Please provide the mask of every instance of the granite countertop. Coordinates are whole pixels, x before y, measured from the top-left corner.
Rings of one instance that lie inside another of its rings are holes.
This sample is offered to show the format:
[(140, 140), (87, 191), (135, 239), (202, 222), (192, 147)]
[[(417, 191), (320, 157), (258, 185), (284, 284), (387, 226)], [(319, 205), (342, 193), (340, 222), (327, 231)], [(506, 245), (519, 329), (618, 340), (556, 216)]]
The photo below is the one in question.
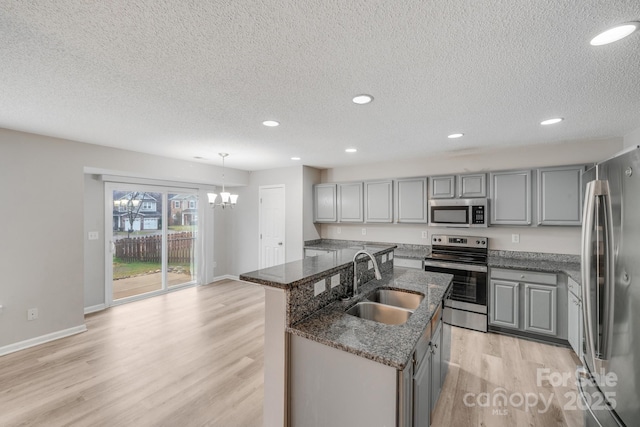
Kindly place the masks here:
[[(359, 298), (345, 302), (337, 301), (318, 311), (301, 321), (287, 328), (287, 332), (384, 364), (402, 370), (410, 361), (415, 346), (441, 302), (451, 283), (452, 275), (396, 267), (392, 272), (384, 273), (382, 280), (372, 280), (361, 286)], [(424, 294), (425, 298), (404, 325), (389, 325), (359, 318), (345, 313), (347, 309), (377, 288), (397, 288)]]
[[(488, 267), (516, 269), (534, 271), (540, 271), (554, 273), (565, 273), (580, 285), (581, 283), (581, 265), (579, 260), (579, 256), (571, 255), (551, 254), (537, 254), (528, 253), (518, 256), (490, 255), (488, 261)], [(555, 259), (548, 259), (551, 257)]]
[(411, 259), (418, 259), (423, 260), (431, 254), (430, 247), (417, 249), (411, 248), (406, 248), (399, 246), (394, 252), (395, 257)]
[(375, 245), (345, 246), (339, 249), (334, 249), (332, 253), (307, 258), (267, 268), (241, 274), (238, 278), (241, 280), (284, 289), (290, 289), (301, 283), (313, 280), (315, 276), (320, 278), (339, 270), (351, 264), (354, 256), (358, 250), (364, 249), (368, 251), (373, 255), (382, 254), (394, 250), (396, 246), (387, 244), (379, 246)]
[[(363, 248), (371, 245), (376, 246), (383, 246), (392, 245), (389, 243), (374, 243), (358, 241), (339, 240), (329, 239), (320, 239), (312, 241), (305, 242), (304, 249), (329, 250), (334, 251), (347, 248)], [(394, 252), (394, 256), (402, 258), (417, 259), (425, 259), (431, 252), (430, 246), (426, 245), (396, 244), (392, 244), (396, 246)]]

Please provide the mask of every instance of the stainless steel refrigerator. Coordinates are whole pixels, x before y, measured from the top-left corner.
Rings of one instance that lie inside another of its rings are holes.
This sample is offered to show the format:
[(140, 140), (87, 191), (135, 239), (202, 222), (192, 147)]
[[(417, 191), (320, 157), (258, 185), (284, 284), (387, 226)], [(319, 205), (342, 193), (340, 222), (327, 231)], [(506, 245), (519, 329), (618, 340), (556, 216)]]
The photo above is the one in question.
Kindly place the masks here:
[(585, 173), (586, 182), (582, 235), (582, 290), (584, 330), (584, 349), (582, 378), (577, 382), (587, 426), (640, 426), (640, 146), (635, 146), (619, 155), (597, 164), (595, 168)]

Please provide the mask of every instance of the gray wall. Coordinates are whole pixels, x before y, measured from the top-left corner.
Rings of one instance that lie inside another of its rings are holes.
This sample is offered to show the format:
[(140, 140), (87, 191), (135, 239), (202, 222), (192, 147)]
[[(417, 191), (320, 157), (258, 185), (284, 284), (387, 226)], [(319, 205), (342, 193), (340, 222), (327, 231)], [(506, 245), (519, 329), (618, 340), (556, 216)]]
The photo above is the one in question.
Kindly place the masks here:
[[(0, 197), (5, 203), (0, 222), (4, 225), (0, 255), (0, 267), (5, 276), (0, 285), (0, 304), (5, 307), (0, 316), (0, 348), (44, 335), (84, 325), (84, 307), (102, 303), (101, 297), (104, 292), (104, 240), (103, 211), (104, 201), (101, 186), (86, 175), (86, 168), (123, 175), (210, 185), (221, 183), (221, 168), (200, 163), (183, 161), (8, 130), (0, 128)], [(249, 181), (249, 172), (227, 169), (225, 175), (228, 183), (245, 186)], [(26, 321), (27, 308), (39, 308), (39, 320)], [(87, 242), (85, 232), (91, 229), (100, 231), (100, 240)]]

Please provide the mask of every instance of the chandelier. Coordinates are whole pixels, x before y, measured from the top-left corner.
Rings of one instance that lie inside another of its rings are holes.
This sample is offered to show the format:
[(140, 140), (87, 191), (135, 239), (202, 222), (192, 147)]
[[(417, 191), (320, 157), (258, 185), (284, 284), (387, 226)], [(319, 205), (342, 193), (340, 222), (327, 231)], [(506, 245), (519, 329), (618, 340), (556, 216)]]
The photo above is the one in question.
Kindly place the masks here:
[(222, 202), (216, 203), (216, 200), (218, 195), (214, 193), (207, 193), (209, 203), (214, 209), (216, 206), (220, 206), (224, 209), (228, 206), (232, 208), (237, 203), (238, 195), (226, 192), (224, 182), (224, 173), (225, 167), (224, 165), (225, 159), (228, 155), (228, 153), (218, 153), (222, 158), (222, 166), (223, 170), (222, 177), (222, 192), (220, 193), (221, 201)]

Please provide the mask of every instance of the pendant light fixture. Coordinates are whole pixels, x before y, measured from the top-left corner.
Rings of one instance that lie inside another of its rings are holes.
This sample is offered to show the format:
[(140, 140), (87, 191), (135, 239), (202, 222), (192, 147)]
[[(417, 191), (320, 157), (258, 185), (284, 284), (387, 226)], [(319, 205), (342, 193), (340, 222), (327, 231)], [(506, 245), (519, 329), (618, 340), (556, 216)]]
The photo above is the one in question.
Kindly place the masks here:
[(228, 155), (228, 153), (218, 153), (222, 158), (222, 166), (223, 170), (222, 177), (222, 192), (220, 193), (221, 201), (222, 202), (216, 203), (216, 200), (218, 195), (214, 193), (207, 193), (209, 203), (214, 209), (216, 206), (220, 206), (224, 209), (228, 206), (232, 208), (237, 203), (238, 195), (229, 193), (225, 189), (224, 179), (225, 163), (225, 159)]

